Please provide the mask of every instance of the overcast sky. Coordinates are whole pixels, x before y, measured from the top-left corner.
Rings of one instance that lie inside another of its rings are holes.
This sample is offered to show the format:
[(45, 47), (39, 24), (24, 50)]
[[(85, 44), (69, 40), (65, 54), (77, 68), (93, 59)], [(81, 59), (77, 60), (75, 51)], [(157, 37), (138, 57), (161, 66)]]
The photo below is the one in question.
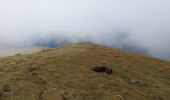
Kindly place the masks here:
[(121, 46), (128, 45), (137, 47), (148, 50), (149, 54), (157, 57), (166, 58), (170, 58), (170, 48), (169, 44), (170, 40), (170, 0), (0, 0), (0, 50), (7, 47), (11, 47), (34, 44), (35, 40), (56, 37), (62, 39), (68, 39), (75, 42), (82, 41), (89, 41), (106, 45), (119, 47), (124, 48)]

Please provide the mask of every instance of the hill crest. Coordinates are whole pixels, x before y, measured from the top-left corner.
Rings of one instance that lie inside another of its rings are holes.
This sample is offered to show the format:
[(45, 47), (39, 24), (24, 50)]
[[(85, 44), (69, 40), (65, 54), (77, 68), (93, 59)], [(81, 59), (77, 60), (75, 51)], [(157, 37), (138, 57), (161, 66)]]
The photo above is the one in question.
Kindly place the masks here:
[[(1, 58), (0, 61), (0, 99), (11, 100), (11, 99), (24, 100), (61, 100), (126, 100), (169, 100), (170, 98), (169, 93), (170, 95), (170, 62), (165, 61), (154, 58), (143, 56), (128, 52), (126, 52), (116, 49), (111, 48), (104, 46), (96, 45), (88, 43), (81, 43), (75, 44), (65, 45), (59, 48), (55, 48), (44, 50), (40, 52), (34, 54), (26, 55), (17, 55), (17, 56)], [(98, 73), (91, 70), (91, 67), (96, 65), (103, 65), (108, 66), (113, 69), (113, 74), (109, 75), (102, 73)]]

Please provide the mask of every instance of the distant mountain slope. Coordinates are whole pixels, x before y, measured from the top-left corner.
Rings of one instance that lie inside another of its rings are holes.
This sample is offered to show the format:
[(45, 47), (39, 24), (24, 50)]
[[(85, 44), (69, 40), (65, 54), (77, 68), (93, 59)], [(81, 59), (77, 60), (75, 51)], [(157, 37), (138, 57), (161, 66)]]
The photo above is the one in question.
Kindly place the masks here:
[(23, 55), (28, 54), (30, 54), (38, 52), (44, 49), (45, 49), (45, 47), (35, 46), (30, 46), (26, 47), (22, 47), (12, 48), (14, 47), (10, 48), (1, 48), (0, 51), (0, 57), (15, 56), (13, 55), (20, 54), (25, 54)]
[[(139, 55), (103, 46), (83, 43), (78, 44), (66, 45), (59, 48), (53, 49), (43, 50), (37, 53), (28, 55), (17, 55), (12, 57), (0, 58), (0, 100), (170, 100), (170, 62), (164, 61), (157, 59), (149, 57)], [(113, 69), (113, 74), (98, 73), (91, 70), (91, 67), (96, 65), (104, 65), (109, 67)]]

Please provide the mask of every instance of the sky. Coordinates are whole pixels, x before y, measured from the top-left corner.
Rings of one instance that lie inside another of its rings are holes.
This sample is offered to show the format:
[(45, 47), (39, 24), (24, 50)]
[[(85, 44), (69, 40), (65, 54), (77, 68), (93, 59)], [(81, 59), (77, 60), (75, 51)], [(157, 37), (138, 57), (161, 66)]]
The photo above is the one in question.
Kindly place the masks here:
[(107, 45), (113, 47), (145, 53), (152, 56), (165, 59), (170, 59), (170, 48), (169, 44), (170, 40), (170, 1), (168, 0), (0, 0), (0, 50), (7, 48), (13, 48), (19, 46), (26, 46), (46, 43), (44, 44), (52, 43), (48, 41), (54, 40), (57, 44), (59, 42), (65, 41), (73, 43), (82, 42), (87, 42), (87, 41), (100, 44)]

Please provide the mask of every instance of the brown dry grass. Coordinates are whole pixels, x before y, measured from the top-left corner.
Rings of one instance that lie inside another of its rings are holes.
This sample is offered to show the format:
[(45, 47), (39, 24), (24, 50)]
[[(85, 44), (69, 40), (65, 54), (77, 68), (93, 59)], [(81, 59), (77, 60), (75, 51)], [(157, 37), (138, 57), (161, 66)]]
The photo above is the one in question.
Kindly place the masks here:
[[(0, 61), (0, 100), (122, 100), (170, 100), (170, 62), (168, 62), (146, 56), (142, 56), (127, 52), (102, 46), (90, 44), (72, 44), (74, 45), (69, 45), (59, 48), (46, 50), (38, 53), (27, 55), (19, 55), (11, 57), (1, 58)], [(114, 70), (114, 73), (110, 75), (103, 73), (97, 73), (90, 70), (92, 65), (106, 65), (110, 67)], [(133, 84), (128, 83), (132, 80), (141, 80), (145, 83), (143, 85)]]

